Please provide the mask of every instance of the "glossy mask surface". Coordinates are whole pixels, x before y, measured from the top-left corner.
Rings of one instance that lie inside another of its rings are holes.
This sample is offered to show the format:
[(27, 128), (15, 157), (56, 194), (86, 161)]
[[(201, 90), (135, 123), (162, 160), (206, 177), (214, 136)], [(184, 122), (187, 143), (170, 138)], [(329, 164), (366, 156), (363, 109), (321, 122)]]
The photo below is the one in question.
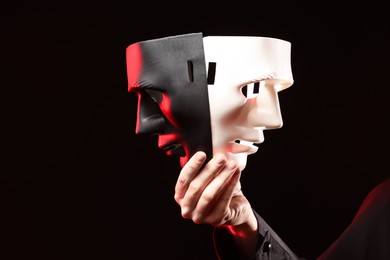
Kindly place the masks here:
[(236, 160), (242, 170), (246, 167), (247, 156), (256, 152), (258, 147), (253, 144), (261, 144), (264, 140), (263, 131), (282, 127), (282, 118), (278, 98), (278, 92), (291, 86), (293, 82), (290, 60), (290, 54), (291, 44), (286, 41), (274, 38), (243, 36), (208, 36), (203, 39), (206, 64), (209, 75), (209, 83), (208, 87), (210, 107), (213, 154), (221, 152)]

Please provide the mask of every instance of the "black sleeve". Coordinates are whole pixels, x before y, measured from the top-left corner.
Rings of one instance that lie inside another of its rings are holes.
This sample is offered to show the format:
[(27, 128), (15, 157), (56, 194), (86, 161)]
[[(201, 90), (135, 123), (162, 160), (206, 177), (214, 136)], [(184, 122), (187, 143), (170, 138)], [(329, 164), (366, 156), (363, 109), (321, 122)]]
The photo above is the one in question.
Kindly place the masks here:
[[(270, 260), (274, 259), (281, 260), (294, 260), (303, 259), (296, 256), (289, 248), (281, 239), (261, 217), (258, 213), (254, 211), (256, 217), (258, 222), (259, 230), (259, 238), (258, 242), (257, 251), (255, 255), (249, 260)], [(215, 227), (213, 234), (214, 244), (216, 252), (220, 260), (235, 260), (239, 259), (239, 255), (232, 236), (229, 231), (222, 227)]]
[(337, 260), (352, 259), (356, 260), (379, 259), (390, 259), (390, 178), (388, 178), (373, 189), (366, 197), (350, 224), (339, 237), (318, 259), (321, 260)]

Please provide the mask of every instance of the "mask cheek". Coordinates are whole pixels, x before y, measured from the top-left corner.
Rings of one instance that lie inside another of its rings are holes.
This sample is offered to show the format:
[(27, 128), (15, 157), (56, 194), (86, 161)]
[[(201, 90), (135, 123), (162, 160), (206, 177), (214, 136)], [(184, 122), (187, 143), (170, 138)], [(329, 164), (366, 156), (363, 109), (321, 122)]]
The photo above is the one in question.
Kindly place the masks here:
[(175, 113), (173, 112), (171, 99), (167, 94), (163, 94), (162, 97), (162, 99), (159, 105), (161, 111), (164, 115), (175, 128), (177, 128), (179, 127), (175, 116)]
[(149, 95), (145, 94), (138, 93), (138, 110), (136, 128), (136, 134), (157, 134), (165, 132), (165, 120), (157, 104)]

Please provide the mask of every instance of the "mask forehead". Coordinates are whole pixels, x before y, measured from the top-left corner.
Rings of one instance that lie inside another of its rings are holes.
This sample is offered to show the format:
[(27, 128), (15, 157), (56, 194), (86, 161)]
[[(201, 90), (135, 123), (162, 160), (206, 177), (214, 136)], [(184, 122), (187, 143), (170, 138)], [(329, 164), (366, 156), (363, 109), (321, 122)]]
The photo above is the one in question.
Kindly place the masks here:
[(228, 80), (231, 82), (246, 83), (268, 79), (272, 79), (280, 81), (279, 90), (285, 89), (293, 84), (293, 79), (290, 60), (291, 43), (287, 41), (274, 38), (250, 36), (208, 36), (203, 39), (207, 66), (211, 62), (217, 63), (216, 68), (216, 80), (215, 84), (218, 84), (218, 80)]

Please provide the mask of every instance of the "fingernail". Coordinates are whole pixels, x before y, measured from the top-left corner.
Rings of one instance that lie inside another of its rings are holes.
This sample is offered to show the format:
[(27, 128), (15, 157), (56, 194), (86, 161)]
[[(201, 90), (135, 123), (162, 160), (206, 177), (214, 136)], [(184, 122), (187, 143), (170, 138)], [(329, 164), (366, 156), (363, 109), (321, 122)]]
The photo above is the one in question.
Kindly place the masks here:
[(205, 160), (205, 156), (206, 157), (204, 153), (200, 152), (199, 151), (196, 155), (195, 159), (199, 162), (201, 163)]

